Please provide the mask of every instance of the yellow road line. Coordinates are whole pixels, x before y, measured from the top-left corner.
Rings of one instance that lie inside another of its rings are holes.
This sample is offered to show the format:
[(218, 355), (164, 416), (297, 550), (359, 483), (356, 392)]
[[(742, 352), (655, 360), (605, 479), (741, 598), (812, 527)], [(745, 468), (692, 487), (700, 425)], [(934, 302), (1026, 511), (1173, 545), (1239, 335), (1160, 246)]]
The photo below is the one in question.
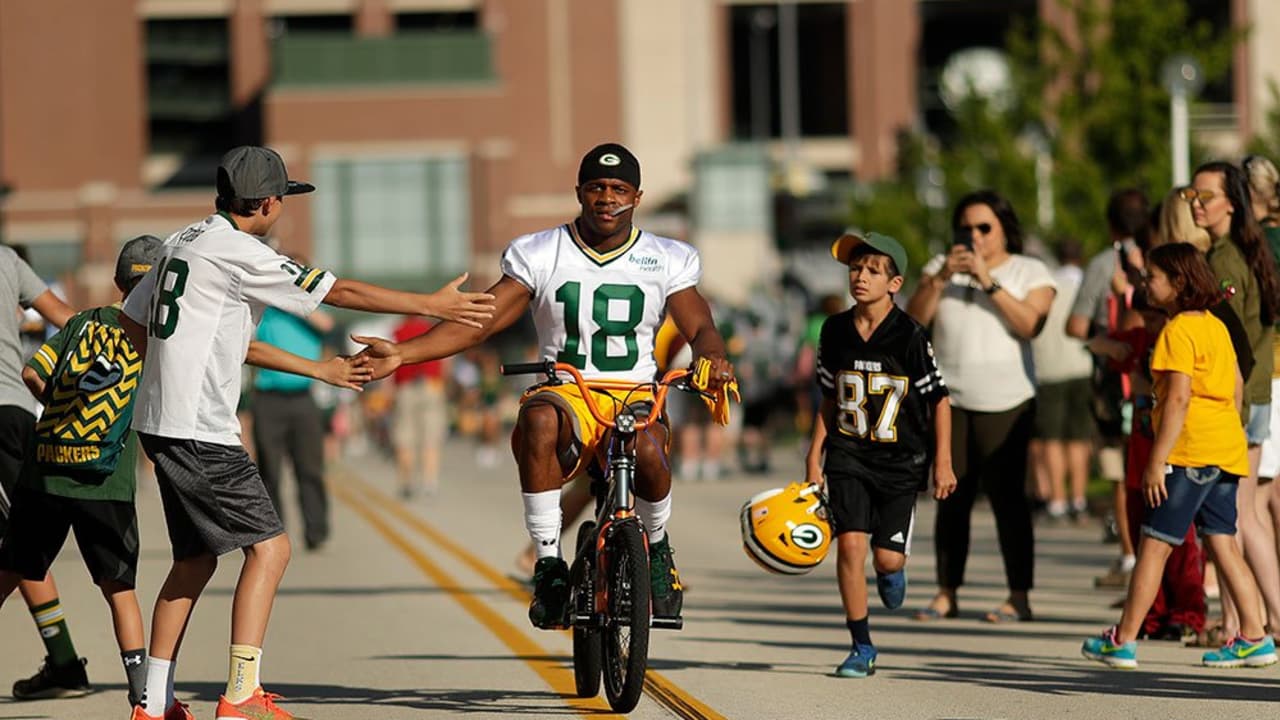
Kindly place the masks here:
[(564, 696), (567, 702), (581, 713), (607, 717), (622, 717), (602, 714), (601, 710), (608, 710), (607, 704), (600, 698), (581, 699), (576, 697), (576, 690), (572, 673), (559, 662), (549, 659), (547, 650), (534, 642), (459, 584), (456, 580), (428, 558), (425, 554), (383, 520), (374, 510), (340, 482), (334, 485), (337, 497), (368, 522), (382, 537), (408, 557), (423, 573), (537, 673), (552, 690)]
[[(497, 588), (523, 603), (528, 603), (529, 594), (525, 587), (503, 574), (435, 528), (375, 487), (351, 473), (345, 473), (342, 482), (360, 487), (368, 499), (412, 528), (429, 541), (453, 555), (464, 564)], [(650, 669), (646, 672), (645, 688), (651, 697), (681, 717), (690, 719), (725, 720), (721, 715), (660, 674)]]

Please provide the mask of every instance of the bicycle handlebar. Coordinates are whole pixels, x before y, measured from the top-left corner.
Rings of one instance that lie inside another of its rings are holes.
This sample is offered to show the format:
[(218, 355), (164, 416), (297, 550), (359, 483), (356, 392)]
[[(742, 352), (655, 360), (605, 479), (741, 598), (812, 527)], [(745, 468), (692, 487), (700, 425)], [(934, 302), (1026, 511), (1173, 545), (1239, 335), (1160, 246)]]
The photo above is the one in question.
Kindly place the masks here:
[[(631, 390), (655, 383), (636, 383), (613, 381), (586, 381), (575, 366), (550, 360), (535, 362), (504, 364), (499, 368), (502, 375), (514, 375), (543, 373), (554, 379), (559, 371), (569, 374), (578, 387), (589, 410), (596, 421), (609, 428), (614, 428), (614, 422), (603, 414), (596, 403), (592, 390)], [(654, 395), (654, 406), (647, 419), (639, 420), (635, 423), (635, 430), (640, 431), (657, 421), (661, 416), (668, 390), (678, 381), (690, 374), (687, 369), (675, 369), (667, 372), (657, 384), (658, 388)], [(706, 394), (693, 388), (688, 388), (692, 391), (706, 396)]]

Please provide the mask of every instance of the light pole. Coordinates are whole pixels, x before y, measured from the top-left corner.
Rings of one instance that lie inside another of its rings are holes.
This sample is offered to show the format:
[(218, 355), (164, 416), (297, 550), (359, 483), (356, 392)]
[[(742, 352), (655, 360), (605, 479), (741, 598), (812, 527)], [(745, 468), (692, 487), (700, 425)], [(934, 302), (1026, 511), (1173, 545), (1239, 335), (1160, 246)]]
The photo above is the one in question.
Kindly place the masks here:
[(1203, 86), (1203, 72), (1198, 62), (1189, 55), (1176, 55), (1165, 62), (1162, 71), (1163, 82), (1170, 95), (1170, 131), (1173, 171), (1173, 183), (1178, 186), (1185, 185), (1190, 182), (1189, 151), (1189, 123), (1188, 110), (1189, 98), (1197, 94)]

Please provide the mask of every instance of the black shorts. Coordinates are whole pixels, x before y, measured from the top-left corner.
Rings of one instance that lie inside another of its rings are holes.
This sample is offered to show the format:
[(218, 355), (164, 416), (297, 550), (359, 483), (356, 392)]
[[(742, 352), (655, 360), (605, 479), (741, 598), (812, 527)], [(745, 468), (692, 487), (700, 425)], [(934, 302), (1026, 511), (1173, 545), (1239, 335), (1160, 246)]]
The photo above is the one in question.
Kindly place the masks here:
[(155, 465), (174, 560), (181, 560), (205, 554), (221, 555), (283, 534), (284, 528), (265, 487), (257, 468), (242, 447), (182, 439), (174, 439), (138, 433), (143, 449)]
[(909, 555), (914, 522), (916, 493), (899, 490), (885, 491), (863, 478), (849, 474), (836, 473), (827, 475), (827, 488), (831, 526), (834, 537), (850, 531), (871, 534), (871, 545)]
[(77, 544), (95, 585), (113, 580), (131, 589), (135, 586), (139, 549), (139, 534), (134, 503), (127, 501), (78, 499), (52, 495), (21, 486), (14, 495), (13, 518), (0, 544), (0, 569), (17, 573), (27, 580), (38, 581), (44, 578), (65, 543), (69, 531), (74, 530)]
[(35, 418), (32, 413), (19, 406), (6, 405), (0, 407), (0, 536), (4, 533), (8, 520), (8, 511), (21, 474), (22, 463), (34, 434)]

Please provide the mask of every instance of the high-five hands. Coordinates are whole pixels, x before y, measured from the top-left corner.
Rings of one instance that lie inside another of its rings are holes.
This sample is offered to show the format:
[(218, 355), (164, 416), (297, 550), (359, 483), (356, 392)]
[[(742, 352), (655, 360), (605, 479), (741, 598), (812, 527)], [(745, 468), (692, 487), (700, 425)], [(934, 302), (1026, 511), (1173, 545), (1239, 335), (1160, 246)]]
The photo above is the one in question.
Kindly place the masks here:
[(363, 356), (337, 356), (320, 362), (315, 378), (328, 384), (341, 388), (362, 392), (364, 384), (373, 379), (373, 367), (370, 359)]
[(397, 344), (389, 340), (374, 336), (360, 336), (352, 335), (351, 339), (355, 342), (366, 346), (355, 356), (366, 361), (371, 371), (371, 380), (377, 380), (387, 377), (404, 363)]
[(469, 273), (464, 273), (430, 296), (431, 300), (424, 314), (444, 320), (457, 322), (470, 327), (483, 328), (485, 321), (492, 319), (496, 308), (494, 295), (483, 292), (465, 292), (460, 290), (460, 286), (468, 279)]

